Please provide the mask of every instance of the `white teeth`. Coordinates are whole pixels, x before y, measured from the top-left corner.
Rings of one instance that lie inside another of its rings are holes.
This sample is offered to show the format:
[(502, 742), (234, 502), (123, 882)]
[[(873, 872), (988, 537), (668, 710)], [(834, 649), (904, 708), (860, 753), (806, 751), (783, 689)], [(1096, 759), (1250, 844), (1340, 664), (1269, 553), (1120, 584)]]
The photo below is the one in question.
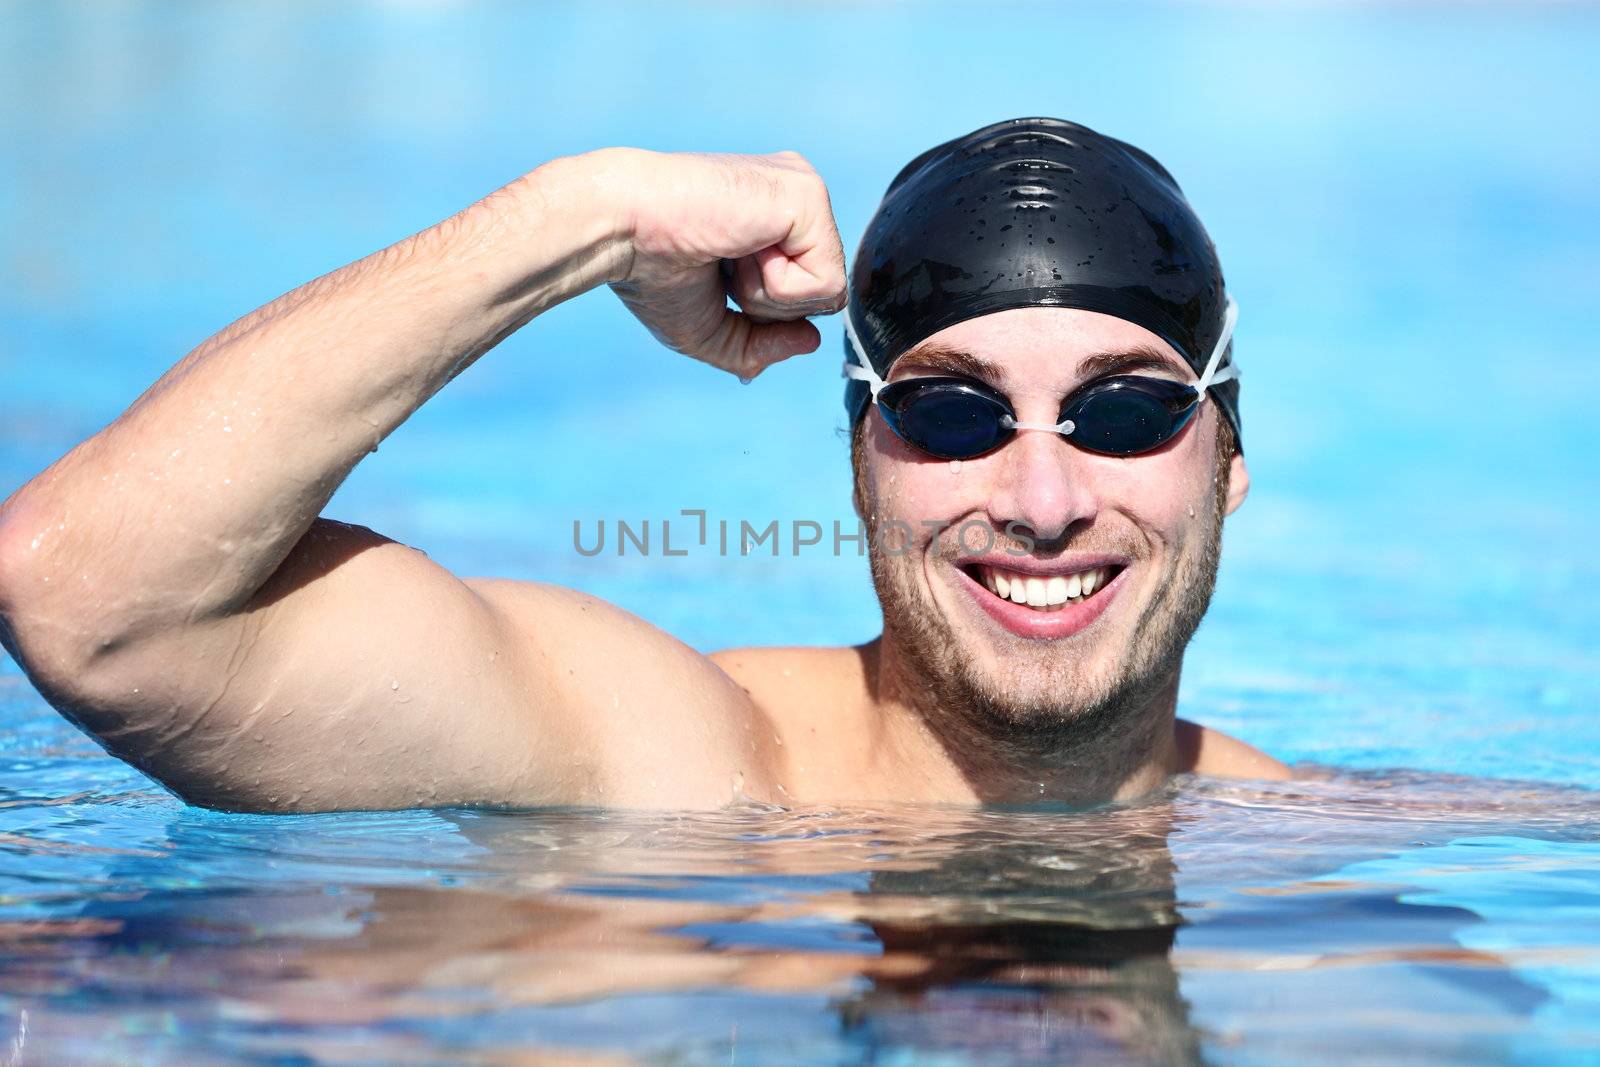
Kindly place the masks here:
[(1009, 574), (985, 565), (980, 572), (984, 585), (998, 597), (1041, 610), (1055, 610), (1066, 604), (1079, 602), (1106, 584), (1109, 579), (1108, 571), (1102, 567), (1063, 576), (1035, 577), (1013, 572)]

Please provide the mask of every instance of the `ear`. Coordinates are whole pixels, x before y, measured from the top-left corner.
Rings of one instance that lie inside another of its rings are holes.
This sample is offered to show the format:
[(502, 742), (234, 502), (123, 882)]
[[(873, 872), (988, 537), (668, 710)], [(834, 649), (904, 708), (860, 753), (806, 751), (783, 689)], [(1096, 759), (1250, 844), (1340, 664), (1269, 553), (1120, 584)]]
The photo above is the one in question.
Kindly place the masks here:
[(1236, 451), (1230, 459), (1230, 469), (1225, 514), (1230, 515), (1242, 504), (1248, 493), (1250, 486), (1249, 473), (1242, 453)]

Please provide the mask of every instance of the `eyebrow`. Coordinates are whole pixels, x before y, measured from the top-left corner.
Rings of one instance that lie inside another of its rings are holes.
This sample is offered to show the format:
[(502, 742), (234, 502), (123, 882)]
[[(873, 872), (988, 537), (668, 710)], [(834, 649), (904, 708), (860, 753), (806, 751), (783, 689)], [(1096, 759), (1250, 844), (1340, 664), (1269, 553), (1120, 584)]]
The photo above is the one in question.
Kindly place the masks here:
[[(1162, 370), (1182, 376), (1192, 373), (1189, 368), (1154, 346), (1141, 344), (1118, 351), (1094, 353), (1083, 358), (1079, 369), (1083, 382), (1117, 373), (1126, 373), (1139, 370)], [(897, 360), (897, 365), (907, 365), (933, 371), (979, 379), (992, 385), (1005, 377), (999, 365), (967, 351), (939, 344), (933, 344), (914, 348)]]
[(1124, 373), (1136, 370), (1164, 370), (1181, 375), (1191, 373), (1190, 368), (1153, 346), (1147, 345), (1137, 345), (1123, 351), (1097, 353), (1083, 358), (1080, 368), (1084, 381), (1114, 373)]
[(933, 344), (913, 348), (897, 360), (895, 364), (914, 366), (928, 370), (979, 379), (992, 384), (1004, 377), (998, 365), (964, 350), (938, 344)]

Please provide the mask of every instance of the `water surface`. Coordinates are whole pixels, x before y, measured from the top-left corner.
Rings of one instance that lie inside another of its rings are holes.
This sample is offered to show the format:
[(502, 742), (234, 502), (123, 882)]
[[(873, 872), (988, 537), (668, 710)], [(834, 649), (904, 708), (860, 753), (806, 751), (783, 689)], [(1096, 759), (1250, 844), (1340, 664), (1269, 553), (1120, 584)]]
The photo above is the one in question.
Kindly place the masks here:
[(0, 800), (0, 978), (23, 1063), (532, 1063), (569, 1055), (574, 1063), (1339, 1063), (1580, 1063), (1600, 1045), (1600, 800), (1584, 789), (1419, 773), (1309, 772), (1316, 778), (1269, 785), (1186, 778), (1142, 804), (1085, 812), (932, 808), (740, 810), (679, 815), (589, 811), (404, 813), (266, 818), (203, 812), (108, 777), (84, 747), (63, 737), (7, 760), (7, 780), (37, 783)]
[[(1325, 775), (1274, 787), (1187, 779), (1150, 804), (1110, 811), (750, 810), (680, 817), (573, 811), (250, 817), (188, 809), (69, 729), (0, 657), (0, 1064), (619, 1063), (717, 1064), (1318, 1063), (1584, 1064), (1599, 1061), (1600, 487), (1596, 480), (1600, 213), (1600, 10), (1592, 5), (1079, 5), (997, 13), (954, 4), (123, 4), (11, 3), (0, 26), (0, 495), (104, 424), (185, 351), (262, 301), (435, 221), (547, 158), (602, 145), (807, 153), (827, 180), (849, 245), (895, 170), (925, 147), (1010, 114), (1055, 113), (1138, 143), (1169, 165), (1208, 224), (1243, 312), (1237, 336), (1251, 499), (1228, 523), (1218, 594), (1184, 668), (1182, 712)], [(851, 520), (834, 325), (821, 356), (787, 362), (748, 387), (666, 354), (603, 292), (557, 309), (474, 366), (361, 466), (329, 511), (419, 546), (457, 572), (565, 582), (622, 604), (706, 650), (741, 643), (854, 643), (878, 624), (864, 561), (848, 555), (585, 559), (571, 549), (572, 520), (660, 519), (693, 507), (732, 521)]]

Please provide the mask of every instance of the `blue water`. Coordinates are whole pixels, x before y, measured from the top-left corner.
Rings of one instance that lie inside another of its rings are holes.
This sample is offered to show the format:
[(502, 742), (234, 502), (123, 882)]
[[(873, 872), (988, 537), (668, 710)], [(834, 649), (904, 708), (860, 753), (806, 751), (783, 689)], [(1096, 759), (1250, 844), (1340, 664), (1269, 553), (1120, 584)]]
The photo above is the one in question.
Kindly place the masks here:
[[(532, 5), (403, 2), (353, 5), (9, 4), (0, 29), (0, 495), (108, 421), (183, 351), (268, 298), (426, 225), (549, 157), (602, 145), (806, 153), (827, 179), (848, 245), (897, 167), (927, 145), (1009, 114), (1058, 113), (1141, 144), (1174, 170), (1210, 228), (1243, 311), (1238, 337), (1252, 497), (1228, 524), (1221, 582), (1182, 679), (1183, 710), (1319, 775), (1279, 786), (1180, 779), (1164, 797), (1124, 811), (753, 810), (674, 818), (577, 811), (246, 818), (186, 807), (64, 725), (0, 656), (0, 1064), (49, 1063), (1340, 1063), (1596, 1063), (1600, 1056), (1600, 484), (1596, 475), (1600, 213), (1600, 9), (1585, 5), (1114, 5), (1007, 10), (930, 4)], [(572, 521), (659, 519), (703, 507), (712, 519), (850, 521), (834, 325), (823, 357), (783, 364), (749, 387), (659, 350), (606, 293), (554, 310), (469, 370), (359, 469), (329, 510), (419, 546), (457, 572), (562, 581), (616, 601), (706, 649), (742, 642), (858, 642), (877, 631), (864, 561), (851, 556), (582, 558), (571, 548)]]

